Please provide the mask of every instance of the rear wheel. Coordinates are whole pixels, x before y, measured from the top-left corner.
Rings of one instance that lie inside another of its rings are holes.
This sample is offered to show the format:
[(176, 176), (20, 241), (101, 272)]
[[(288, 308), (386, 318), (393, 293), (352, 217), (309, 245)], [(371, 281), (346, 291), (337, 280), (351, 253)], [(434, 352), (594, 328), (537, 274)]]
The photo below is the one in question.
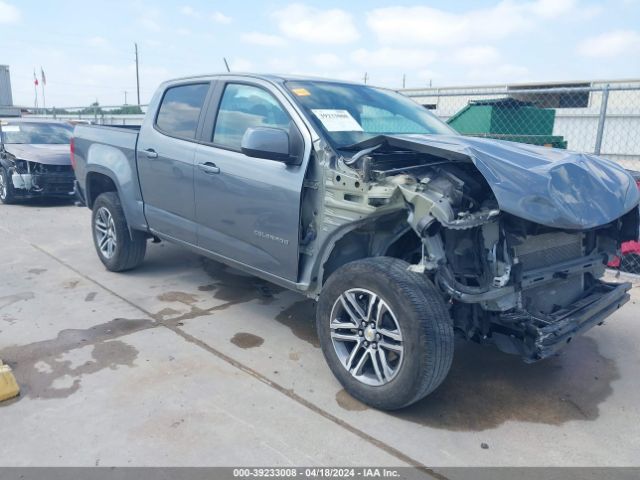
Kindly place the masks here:
[(441, 295), (426, 276), (407, 270), (408, 264), (401, 260), (385, 257), (376, 257), (352, 262), (342, 267), (329, 277), (320, 296), (317, 313), (317, 329), (323, 352), (332, 372), (352, 396), (376, 408), (391, 410), (402, 408), (419, 400), (434, 390), (447, 376), (453, 357), (453, 334), (452, 323)]
[(12, 181), (10, 176), (7, 171), (5, 167), (0, 167), (0, 201), (4, 204), (11, 204), (15, 203), (16, 199)]
[(142, 263), (146, 250), (146, 237), (142, 232), (129, 230), (119, 198), (115, 192), (107, 192), (99, 195), (93, 204), (92, 223), (92, 230), (94, 243), (98, 256), (107, 269), (111, 271), (125, 271), (136, 267)]

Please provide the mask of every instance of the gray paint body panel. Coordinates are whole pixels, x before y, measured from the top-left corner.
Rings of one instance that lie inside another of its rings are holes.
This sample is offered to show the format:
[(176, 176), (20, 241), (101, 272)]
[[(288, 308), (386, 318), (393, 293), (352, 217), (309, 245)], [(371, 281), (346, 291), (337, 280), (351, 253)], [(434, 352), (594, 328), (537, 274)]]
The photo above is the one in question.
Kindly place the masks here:
[(148, 226), (146, 221), (138, 177), (135, 152), (138, 135), (137, 131), (133, 129), (82, 125), (77, 125), (74, 130), (76, 177), (83, 192), (87, 193), (87, 179), (89, 174), (99, 174), (104, 175), (111, 179), (117, 188), (128, 223), (131, 229), (147, 230)]

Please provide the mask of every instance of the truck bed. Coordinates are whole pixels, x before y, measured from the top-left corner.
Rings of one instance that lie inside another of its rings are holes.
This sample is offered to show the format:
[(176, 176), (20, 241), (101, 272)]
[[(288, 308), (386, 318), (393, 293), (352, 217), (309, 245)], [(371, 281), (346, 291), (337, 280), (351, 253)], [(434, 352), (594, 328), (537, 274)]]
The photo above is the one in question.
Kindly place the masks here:
[(91, 143), (99, 143), (121, 148), (130, 148), (135, 149), (140, 126), (123, 126), (101, 125), (77, 125), (74, 130), (74, 137), (76, 144), (76, 149), (80, 148), (85, 141)]
[[(123, 206), (129, 225), (135, 228), (146, 229), (146, 223), (142, 210), (142, 198), (137, 178), (136, 155), (136, 150), (140, 126), (77, 125), (74, 130), (73, 138), (74, 146), (75, 170), (80, 195), (91, 194), (87, 187), (87, 179), (90, 172), (108, 177), (118, 188), (118, 192), (123, 200)], [(85, 199), (91, 204), (91, 196)]]

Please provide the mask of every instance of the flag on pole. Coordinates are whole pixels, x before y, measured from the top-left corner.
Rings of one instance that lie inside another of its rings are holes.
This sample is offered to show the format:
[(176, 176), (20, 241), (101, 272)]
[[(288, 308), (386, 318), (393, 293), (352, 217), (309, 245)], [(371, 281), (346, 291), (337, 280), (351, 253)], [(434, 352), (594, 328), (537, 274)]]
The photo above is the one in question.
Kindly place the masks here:
[(41, 68), (41, 80), (43, 85), (46, 85), (46, 78), (45, 73), (42, 67)]
[(34, 85), (37, 86), (39, 85), (39, 83), (36, 75), (35, 68), (33, 73), (34, 79)]

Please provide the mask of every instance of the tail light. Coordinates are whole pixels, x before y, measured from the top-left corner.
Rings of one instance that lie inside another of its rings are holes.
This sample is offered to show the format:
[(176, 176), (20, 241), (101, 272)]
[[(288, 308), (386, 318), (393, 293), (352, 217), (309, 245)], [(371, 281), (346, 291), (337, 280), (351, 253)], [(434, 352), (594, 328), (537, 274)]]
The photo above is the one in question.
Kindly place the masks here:
[(75, 170), (76, 166), (75, 157), (75, 142), (73, 136), (70, 141), (70, 159), (72, 168)]

